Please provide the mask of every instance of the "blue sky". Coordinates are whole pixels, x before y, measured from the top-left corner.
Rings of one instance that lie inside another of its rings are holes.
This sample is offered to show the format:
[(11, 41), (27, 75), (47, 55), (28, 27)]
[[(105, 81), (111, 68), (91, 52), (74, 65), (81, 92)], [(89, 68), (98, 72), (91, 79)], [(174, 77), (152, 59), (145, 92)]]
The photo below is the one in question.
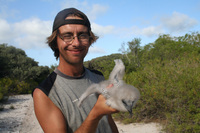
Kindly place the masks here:
[(32, 58), (40, 64), (38, 65), (49, 66), (54, 65), (58, 63), (53, 55), (53, 53), (46, 43), (46, 37), (51, 34), (53, 20), (57, 13), (64, 8), (73, 7), (77, 8), (82, 11), (87, 15), (91, 22), (93, 32), (97, 34), (100, 37), (98, 41), (91, 46), (88, 54), (84, 60), (90, 60), (94, 58), (115, 53), (119, 53), (122, 43), (126, 43), (135, 38), (141, 38), (141, 46), (154, 42), (160, 34), (169, 34), (172, 36), (180, 36), (192, 32), (200, 31), (200, 0), (121, 0), (0, 0), (0, 44), (5, 43), (22, 49), (26, 52), (27, 56)]

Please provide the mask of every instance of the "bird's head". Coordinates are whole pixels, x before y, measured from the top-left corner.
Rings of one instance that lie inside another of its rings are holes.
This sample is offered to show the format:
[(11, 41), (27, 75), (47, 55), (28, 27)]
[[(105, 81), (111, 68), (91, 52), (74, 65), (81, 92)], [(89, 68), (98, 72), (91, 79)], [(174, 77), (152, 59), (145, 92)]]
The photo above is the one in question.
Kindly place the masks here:
[(132, 110), (135, 105), (139, 99), (140, 97), (140, 93), (138, 89), (130, 85), (126, 85), (128, 84), (122, 86), (124, 86), (123, 92), (120, 92), (124, 95), (120, 95), (121, 97), (121, 101), (126, 110), (127, 111), (131, 114), (129, 115), (132, 115)]
[(122, 102), (124, 106), (127, 110), (132, 117), (132, 113), (133, 115), (132, 111), (133, 107), (135, 103), (135, 101), (130, 100), (122, 99)]

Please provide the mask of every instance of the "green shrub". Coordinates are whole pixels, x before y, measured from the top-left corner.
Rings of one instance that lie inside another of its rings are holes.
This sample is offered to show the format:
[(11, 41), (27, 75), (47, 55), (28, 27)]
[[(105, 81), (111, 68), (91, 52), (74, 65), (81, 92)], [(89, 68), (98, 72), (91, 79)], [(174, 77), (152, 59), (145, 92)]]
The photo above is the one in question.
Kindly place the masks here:
[(33, 88), (35, 88), (37, 84), (36, 82), (32, 80), (26, 81), (21, 81), (16, 79), (12, 79), (12, 80), (9, 78), (1, 78), (0, 81), (0, 101), (9, 96), (9, 95), (24, 94), (30, 94), (32, 92)]
[(9, 90), (9, 94), (30, 94), (31, 93), (33, 89), (37, 84), (36, 82), (32, 80), (28, 81), (20, 81), (16, 79), (14, 81), (13, 79), (13, 84), (11, 86)]
[[(150, 43), (144, 47), (140, 47), (136, 41), (128, 42), (129, 49), (124, 49), (124, 44), (121, 49), (125, 56), (124, 56), (123, 60), (126, 67), (126, 72), (124, 79), (127, 83), (132, 85), (139, 89), (141, 94), (141, 98), (138, 102), (133, 110), (133, 116), (134, 117), (130, 118), (128, 113), (123, 113), (113, 114), (114, 118), (120, 120), (125, 123), (134, 122), (150, 122), (154, 121), (163, 123), (167, 133), (177, 133), (181, 132), (198, 133), (200, 132), (200, 44), (199, 42), (200, 38), (200, 34), (197, 32), (196, 32), (180, 37), (172, 37), (169, 35), (160, 35), (158, 39), (154, 43)], [(90, 64), (90, 66), (100, 66), (98, 70), (102, 70), (103, 74), (107, 77), (111, 71), (114, 64), (103, 62), (104, 58), (101, 58), (102, 62), (96, 62), (95, 65)]]
[(8, 78), (1, 78), (0, 81), (0, 101), (4, 100), (9, 94), (8, 95), (9, 91), (9, 87), (11, 86), (12, 82), (12, 80)]
[(124, 122), (131, 121), (129, 122), (140, 121), (146, 121), (144, 122), (153, 121), (165, 121), (166, 127), (166, 131), (171, 133), (180, 132), (200, 132), (200, 70), (200, 56), (196, 56), (192, 57), (185, 56), (173, 60), (160, 63), (155, 59), (154, 62), (150, 62), (142, 69), (135, 72), (130, 73), (125, 76), (125, 81), (128, 83), (133, 85), (139, 89), (141, 93), (141, 98), (138, 103), (136, 107), (133, 109), (134, 113), (132, 120), (128, 117), (126, 113), (121, 113), (115, 116), (117, 119), (122, 118)]

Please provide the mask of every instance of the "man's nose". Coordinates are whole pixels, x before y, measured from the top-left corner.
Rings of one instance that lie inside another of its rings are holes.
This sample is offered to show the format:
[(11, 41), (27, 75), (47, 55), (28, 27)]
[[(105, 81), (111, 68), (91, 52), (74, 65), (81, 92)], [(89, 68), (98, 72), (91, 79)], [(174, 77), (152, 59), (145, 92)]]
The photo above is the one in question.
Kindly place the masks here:
[(80, 40), (79, 42), (78, 36), (74, 36), (72, 44), (74, 46), (79, 46), (80, 44)]

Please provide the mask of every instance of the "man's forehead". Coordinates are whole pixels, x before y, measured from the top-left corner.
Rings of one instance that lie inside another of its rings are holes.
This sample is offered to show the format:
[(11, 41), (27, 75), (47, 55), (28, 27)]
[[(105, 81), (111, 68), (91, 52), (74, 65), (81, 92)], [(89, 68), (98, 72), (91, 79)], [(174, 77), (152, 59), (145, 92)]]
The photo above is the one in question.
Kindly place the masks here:
[(82, 32), (80, 33), (87, 32), (88, 32), (88, 27), (84, 26), (85, 25), (75, 24), (66, 24), (64, 25), (60, 27), (59, 26), (59, 31), (61, 34), (68, 33), (79, 33)]
[(65, 20), (70, 19), (79, 19), (83, 20), (84, 19), (78, 16), (73, 16), (75, 15), (72, 16), (71, 14), (69, 17), (68, 15), (65, 19)]

